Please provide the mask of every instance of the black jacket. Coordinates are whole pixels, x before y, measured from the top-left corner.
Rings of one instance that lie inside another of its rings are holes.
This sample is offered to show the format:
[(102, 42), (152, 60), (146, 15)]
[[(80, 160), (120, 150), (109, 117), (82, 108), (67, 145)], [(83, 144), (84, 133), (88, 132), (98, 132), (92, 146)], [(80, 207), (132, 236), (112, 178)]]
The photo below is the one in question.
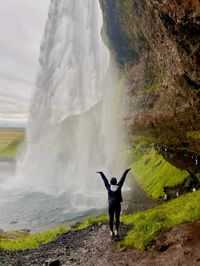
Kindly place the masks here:
[(109, 204), (114, 204), (119, 203), (123, 201), (121, 191), (121, 189), (125, 180), (126, 176), (130, 169), (127, 169), (123, 174), (120, 180), (114, 188), (114, 192), (112, 185), (110, 185), (106, 177), (103, 172), (99, 172), (104, 182), (106, 189), (107, 187), (108, 195), (108, 200)]

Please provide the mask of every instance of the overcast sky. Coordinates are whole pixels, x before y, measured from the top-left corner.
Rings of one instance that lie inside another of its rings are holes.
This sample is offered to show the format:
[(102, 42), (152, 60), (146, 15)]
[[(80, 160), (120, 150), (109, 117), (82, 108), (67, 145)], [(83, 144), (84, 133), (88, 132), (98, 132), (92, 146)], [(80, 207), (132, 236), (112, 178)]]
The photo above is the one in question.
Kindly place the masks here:
[(27, 120), (30, 103), (30, 97), (34, 87), (38, 65), (39, 50), (41, 41), (43, 34), (48, 12), (48, 8), (50, 0), (0, 0), (0, 126), (2, 122), (17, 123), (23, 123)]

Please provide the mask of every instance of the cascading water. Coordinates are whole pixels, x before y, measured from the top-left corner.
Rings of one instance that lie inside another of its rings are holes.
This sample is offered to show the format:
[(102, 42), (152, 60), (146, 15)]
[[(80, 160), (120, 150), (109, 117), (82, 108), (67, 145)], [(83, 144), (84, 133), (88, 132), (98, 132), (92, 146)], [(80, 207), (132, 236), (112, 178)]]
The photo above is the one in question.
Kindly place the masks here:
[(119, 174), (119, 162), (118, 158), (119, 142), (119, 132), (116, 121), (114, 91), (116, 87), (116, 77), (111, 68), (109, 52), (102, 40), (101, 29), (103, 23), (101, 7), (98, 0), (52, 0), (50, 5), (49, 14), (44, 37), (41, 47), (40, 64), (35, 93), (32, 102), (31, 113), (28, 126), (25, 151), (18, 161), (16, 177), (5, 185), (26, 192), (37, 192), (56, 196), (65, 195), (65, 204), (68, 211), (76, 208), (80, 209), (101, 208), (105, 206), (106, 194), (102, 181), (95, 171), (102, 170), (107, 174), (114, 175)]

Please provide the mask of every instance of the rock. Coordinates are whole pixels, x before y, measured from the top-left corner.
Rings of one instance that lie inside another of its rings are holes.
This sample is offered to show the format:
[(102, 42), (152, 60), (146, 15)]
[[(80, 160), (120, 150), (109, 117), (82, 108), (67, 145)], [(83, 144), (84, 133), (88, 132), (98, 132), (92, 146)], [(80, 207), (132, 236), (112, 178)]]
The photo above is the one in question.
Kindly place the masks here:
[(155, 249), (158, 251), (163, 252), (167, 250), (170, 246), (170, 244), (157, 244), (156, 246), (155, 244)]
[[(199, 94), (198, 90), (200, 86), (200, 58), (199, 54), (200, 46), (199, 2), (187, 0), (183, 1), (173, 0), (174, 1), (166, 0), (140, 0), (142, 1), (130, 0), (125, 1), (117, 0), (100, 0), (107, 27), (107, 33), (112, 51), (124, 71), (125, 78), (128, 86), (124, 86), (123, 92), (126, 104), (123, 116), (124, 120), (124, 125), (129, 132), (139, 132), (151, 135), (157, 134), (158, 130), (163, 139), (176, 143), (176, 138), (180, 143), (187, 138), (187, 131), (191, 130), (198, 131), (200, 129)], [(190, 144), (194, 146), (200, 147), (200, 141)]]
[(10, 222), (11, 226), (13, 224), (17, 224), (19, 222), (14, 220)]
[(186, 256), (191, 254), (192, 253), (188, 250), (186, 250), (185, 252), (184, 250), (184, 255), (186, 255)]
[(51, 260), (53, 261), (48, 260), (46, 263), (47, 266), (60, 266), (61, 265), (60, 260), (56, 259), (58, 260)]

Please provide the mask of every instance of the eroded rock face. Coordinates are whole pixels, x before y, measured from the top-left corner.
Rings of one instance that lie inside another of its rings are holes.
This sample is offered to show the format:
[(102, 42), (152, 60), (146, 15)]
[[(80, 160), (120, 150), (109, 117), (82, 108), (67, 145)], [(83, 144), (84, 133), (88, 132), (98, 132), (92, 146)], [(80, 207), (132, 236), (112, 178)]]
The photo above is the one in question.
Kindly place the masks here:
[(200, 0), (139, 0), (101, 0), (102, 7), (106, 23), (107, 32), (110, 42), (109, 44), (119, 64), (124, 71), (127, 82), (127, 87), (125, 93), (126, 100), (128, 107), (124, 115), (125, 124), (130, 131), (134, 130), (165, 131), (181, 134), (182, 139), (186, 137), (186, 132), (200, 129), (199, 101), (200, 91)]

